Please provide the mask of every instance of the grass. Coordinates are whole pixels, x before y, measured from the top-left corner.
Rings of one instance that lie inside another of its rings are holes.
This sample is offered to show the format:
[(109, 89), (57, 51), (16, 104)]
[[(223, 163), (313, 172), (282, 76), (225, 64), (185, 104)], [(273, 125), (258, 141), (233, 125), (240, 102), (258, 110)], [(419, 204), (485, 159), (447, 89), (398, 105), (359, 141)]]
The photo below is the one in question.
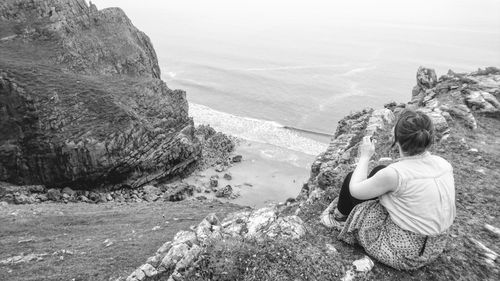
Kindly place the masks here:
[[(176, 202), (166, 202), (123, 204), (114, 203), (100, 204), (88, 204), (82, 203), (60, 204), (12, 205), (0, 209), (0, 249), (0, 261), (19, 254), (38, 254), (47, 253), (43, 260), (11, 265), (0, 265), (0, 280), (114, 280), (120, 276), (126, 277), (138, 266), (142, 264), (165, 242), (172, 239), (179, 230), (187, 230), (192, 225), (196, 225), (209, 213), (214, 212), (221, 218), (227, 213), (242, 209), (239, 206), (217, 202), (191, 201)], [(106, 248), (106, 240), (114, 243)], [(71, 254), (60, 252), (63, 250), (71, 251)], [(152, 229), (159, 225), (159, 230)]]

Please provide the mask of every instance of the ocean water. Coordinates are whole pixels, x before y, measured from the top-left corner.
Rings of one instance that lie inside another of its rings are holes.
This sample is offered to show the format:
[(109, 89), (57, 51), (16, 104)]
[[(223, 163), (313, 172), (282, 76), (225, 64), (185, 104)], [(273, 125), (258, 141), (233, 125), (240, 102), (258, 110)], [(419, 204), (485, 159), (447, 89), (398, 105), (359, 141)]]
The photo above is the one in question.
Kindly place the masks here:
[(367, 107), (380, 107), (389, 101), (406, 102), (410, 99), (416, 71), (419, 66), (434, 68), (440, 76), (450, 69), (460, 72), (473, 71), (480, 67), (500, 66), (500, 1), (486, 0), (479, 2), (469, 0), (403, 1), (388, 0), (372, 1), (322, 1), (318, 0), (234, 1), (223, 0), (203, 1), (151, 1), (141, 2), (126, 0), (115, 1), (96, 0), (97, 7), (120, 6), (136, 26), (150, 36), (158, 55), (163, 79), (169, 87), (186, 90), (191, 113), (197, 123), (208, 123), (220, 130), (246, 139), (315, 155), (324, 150), (340, 119), (350, 112)]
[[(160, 48), (159, 54), (162, 64), (163, 78), (170, 87), (184, 89), (191, 104), (190, 110), (196, 121), (225, 125), (219, 127), (222, 131), (249, 139), (267, 142), (289, 148), (317, 154), (319, 144), (313, 144), (307, 139), (326, 144), (330, 138), (324, 134), (333, 134), (338, 121), (348, 113), (367, 107), (380, 107), (389, 101), (406, 102), (411, 98), (412, 87), (416, 84), (415, 75), (417, 68), (421, 65), (436, 69), (438, 75), (445, 74), (448, 69), (456, 71), (472, 71), (485, 66), (500, 66), (500, 33), (493, 35), (467, 30), (429, 30), (417, 27), (413, 28), (390, 26), (366, 36), (364, 26), (350, 28), (348, 35), (335, 34), (334, 30), (323, 31), (329, 36), (285, 38), (283, 43), (263, 39), (267, 47), (247, 46), (244, 40), (210, 45), (210, 41), (203, 45), (203, 51), (198, 50), (199, 45), (183, 46), (181, 51), (188, 54), (181, 56), (173, 55), (164, 57)], [(323, 134), (316, 135), (283, 129), (284, 125)]]

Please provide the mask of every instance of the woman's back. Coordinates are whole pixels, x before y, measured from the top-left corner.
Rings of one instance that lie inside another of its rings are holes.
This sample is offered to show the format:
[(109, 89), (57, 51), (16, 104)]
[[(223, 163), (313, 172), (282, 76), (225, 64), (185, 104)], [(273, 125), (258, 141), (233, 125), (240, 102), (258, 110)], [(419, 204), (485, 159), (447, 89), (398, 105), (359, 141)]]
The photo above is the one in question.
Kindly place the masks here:
[(423, 154), (416, 156), (406, 157), (395, 163), (387, 167), (396, 170), (398, 177), (398, 186), (396, 190), (380, 196), (380, 202), (387, 210), (391, 218), (397, 225), (406, 230), (425, 235), (436, 235), (442, 233), (451, 226), (456, 214), (455, 203), (455, 191), (452, 166), (445, 160), (439, 156), (431, 155), (428, 151)]

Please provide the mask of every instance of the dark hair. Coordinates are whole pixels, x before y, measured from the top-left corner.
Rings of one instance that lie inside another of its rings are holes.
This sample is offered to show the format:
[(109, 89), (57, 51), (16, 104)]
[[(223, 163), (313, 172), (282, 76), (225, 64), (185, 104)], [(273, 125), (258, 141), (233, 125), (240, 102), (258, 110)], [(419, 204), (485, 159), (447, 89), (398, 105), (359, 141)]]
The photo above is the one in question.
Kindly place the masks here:
[(416, 155), (422, 153), (433, 144), (434, 136), (434, 127), (431, 119), (424, 112), (409, 110), (405, 110), (400, 115), (394, 129), (394, 141), (393, 146), (397, 143), (399, 143), (404, 153), (409, 156)]

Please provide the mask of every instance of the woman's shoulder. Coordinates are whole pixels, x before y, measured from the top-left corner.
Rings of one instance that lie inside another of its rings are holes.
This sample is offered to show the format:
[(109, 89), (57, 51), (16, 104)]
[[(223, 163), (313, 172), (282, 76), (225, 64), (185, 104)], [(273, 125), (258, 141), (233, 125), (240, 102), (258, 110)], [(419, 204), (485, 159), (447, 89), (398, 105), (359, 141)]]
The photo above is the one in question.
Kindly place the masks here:
[(431, 154), (429, 157), (431, 157), (433, 160), (434, 161), (444, 168), (446, 168), (453, 169), (451, 164), (445, 159), (442, 157), (438, 155)]

